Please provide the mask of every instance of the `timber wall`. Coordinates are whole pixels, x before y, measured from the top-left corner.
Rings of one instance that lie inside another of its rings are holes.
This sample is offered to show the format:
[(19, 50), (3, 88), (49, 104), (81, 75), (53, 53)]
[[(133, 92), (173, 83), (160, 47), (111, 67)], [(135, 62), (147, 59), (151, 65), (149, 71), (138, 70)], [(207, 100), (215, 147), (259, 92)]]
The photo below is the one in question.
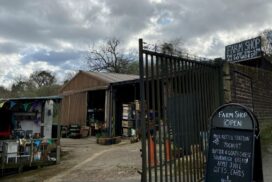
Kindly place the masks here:
[(108, 83), (85, 72), (80, 71), (70, 82), (68, 82), (60, 91), (60, 95), (62, 95), (63, 96), (61, 108), (61, 116), (60, 120), (62, 125), (77, 124), (81, 124), (79, 125), (84, 126), (86, 125), (87, 115), (87, 104), (88, 98), (87, 100), (88, 91), (95, 90), (104, 90), (108, 88)]
[(74, 95), (64, 96), (64, 97), (62, 101), (61, 111), (61, 124), (64, 125), (75, 124), (86, 125), (87, 109), (87, 92), (82, 92), (84, 93), (72, 94)]
[(60, 92), (63, 95), (69, 95), (77, 93), (84, 92), (91, 90), (105, 89), (107, 88), (109, 84), (104, 81), (101, 80), (92, 76), (88, 75), (88, 73), (83, 72), (79, 72), (76, 76), (61, 89)]

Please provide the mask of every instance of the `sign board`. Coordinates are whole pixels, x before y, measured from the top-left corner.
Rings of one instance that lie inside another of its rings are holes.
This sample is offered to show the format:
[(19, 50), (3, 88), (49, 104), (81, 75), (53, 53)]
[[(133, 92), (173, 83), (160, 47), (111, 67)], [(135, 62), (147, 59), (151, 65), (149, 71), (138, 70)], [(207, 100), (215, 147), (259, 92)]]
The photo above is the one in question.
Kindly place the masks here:
[(230, 61), (232, 62), (248, 60), (257, 58), (261, 57), (261, 38), (260, 36), (255, 38), (247, 40), (241, 42), (226, 46), (225, 49), (225, 57), (226, 61)]
[(207, 176), (208, 181), (222, 181), (226, 182), (235, 181), (251, 181), (252, 177), (252, 163), (253, 149), (252, 151), (253, 145), (253, 139), (252, 132), (245, 132), (241, 133), (240, 131), (222, 130), (213, 130), (211, 134), (211, 139), (212, 141), (208, 147), (212, 148), (209, 152), (209, 159), (208, 166), (210, 166), (209, 172)]
[(206, 169), (206, 176), (205, 181), (208, 182), (212, 181), (225, 182), (230, 182), (253, 181), (254, 175), (253, 169), (254, 169), (255, 151), (256, 130), (258, 127), (257, 122), (251, 111), (244, 107), (240, 105), (236, 104), (228, 104), (218, 108), (214, 113), (211, 118), (211, 127), (209, 135), (209, 140), (208, 159)]
[(214, 116), (212, 120), (213, 127), (229, 128), (238, 129), (246, 129), (251, 130), (255, 127), (253, 126), (254, 122), (252, 120), (251, 116), (243, 107), (231, 106), (229, 105), (228, 107), (224, 107), (224, 109), (219, 110)]
[(52, 131), (53, 115), (53, 102), (54, 104), (53, 100), (48, 100), (45, 102), (44, 109), (44, 137), (47, 138), (52, 138)]

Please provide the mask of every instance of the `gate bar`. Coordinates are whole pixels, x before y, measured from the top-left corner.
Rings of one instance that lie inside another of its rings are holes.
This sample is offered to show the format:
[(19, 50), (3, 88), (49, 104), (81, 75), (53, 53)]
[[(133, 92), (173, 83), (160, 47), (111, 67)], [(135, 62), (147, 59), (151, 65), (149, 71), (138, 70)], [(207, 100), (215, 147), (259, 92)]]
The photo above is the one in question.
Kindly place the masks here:
[(144, 115), (145, 115), (144, 108), (145, 96), (144, 77), (144, 73), (143, 54), (143, 40), (141, 39), (139, 39), (139, 59), (140, 83), (140, 96), (141, 104), (140, 102), (141, 109), (140, 118), (141, 116), (141, 121), (142, 139), (142, 169), (141, 180), (142, 182), (146, 182), (147, 180), (146, 169), (147, 171), (146, 161), (147, 163), (146, 156), (146, 124)]
[[(162, 160), (163, 162), (162, 145), (162, 129), (161, 120), (160, 120), (162, 116), (161, 115), (161, 95), (162, 97), (161, 90), (161, 83), (160, 79), (157, 78), (157, 86), (156, 84), (157, 90), (157, 106), (158, 116), (159, 122), (158, 120), (159, 132), (159, 154), (160, 164), (159, 162), (160, 168), (160, 182), (163, 182), (163, 167)], [(156, 62), (156, 74), (159, 75), (160, 75), (159, 64), (160, 66), (161, 58), (159, 57), (157, 57)]]

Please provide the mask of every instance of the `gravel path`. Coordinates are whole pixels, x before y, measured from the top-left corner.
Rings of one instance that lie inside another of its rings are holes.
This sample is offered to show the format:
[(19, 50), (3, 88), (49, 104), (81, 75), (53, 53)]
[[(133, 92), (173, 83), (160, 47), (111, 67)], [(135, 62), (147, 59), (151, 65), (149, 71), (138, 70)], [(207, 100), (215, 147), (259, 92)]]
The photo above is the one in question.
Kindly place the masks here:
[[(106, 146), (96, 144), (95, 138), (87, 138), (83, 139), (62, 139), (61, 143), (62, 145), (62, 151), (66, 154), (62, 159), (61, 164), (50, 166), (16, 175), (0, 178), (0, 182), (68, 182), (140, 182), (140, 176), (137, 171), (141, 169), (141, 160), (139, 151), (141, 146), (140, 142), (132, 144), (127, 140), (122, 141), (121, 143), (116, 145)], [(272, 143), (263, 154), (263, 166), (264, 182), (272, 182)]]
[(63, 152), (68, 153), (62, 160), (60, 164), (39, 169), (0, 179), (0, 181), (13, 182), (34, 182), (38, 181), (51, 182), (78, 182), (76, 181), (85, 182), (115, 182), (120, 181), (133, 182), (140, 181), (140, 175), (136, 172), (141, 169), (140, 147), (141, 143), (130, 144), (128, 140), (123, 141), (119, 144), (109, 146), (97, 145), (94, 138), (86, 138), (84, 139), (62, 139), (61, 143)]

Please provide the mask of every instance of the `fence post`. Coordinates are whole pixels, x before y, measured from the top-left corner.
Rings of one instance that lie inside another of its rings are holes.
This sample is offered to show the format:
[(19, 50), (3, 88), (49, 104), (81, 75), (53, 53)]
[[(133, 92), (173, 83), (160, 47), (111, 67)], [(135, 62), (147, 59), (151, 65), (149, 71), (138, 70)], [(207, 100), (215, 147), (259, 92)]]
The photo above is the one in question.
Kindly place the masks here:
[(145, 90), (144, 83), (144, 72), (143, 53), (143, 40), (141, 39), (139, 39), (139, 61), (140, 79), (140, 90), (141, 104), (140, 102), (141, 110), (141, 121), (142, 139), (142, 174), (141, 178), (142, 182), (146, 182), (147, 181), (146, 170), (147, 172), (146, 159), (146, 131), (145, 112), (144, 106), (145, 100), (145, 93), (144, 88)]
[(57, 154), (56, 159), (56, 164), (59, 164), (60, 162), (60, 154), (61, 148), (59, 142), (57, 145), (57, 151), (56, 156)]

